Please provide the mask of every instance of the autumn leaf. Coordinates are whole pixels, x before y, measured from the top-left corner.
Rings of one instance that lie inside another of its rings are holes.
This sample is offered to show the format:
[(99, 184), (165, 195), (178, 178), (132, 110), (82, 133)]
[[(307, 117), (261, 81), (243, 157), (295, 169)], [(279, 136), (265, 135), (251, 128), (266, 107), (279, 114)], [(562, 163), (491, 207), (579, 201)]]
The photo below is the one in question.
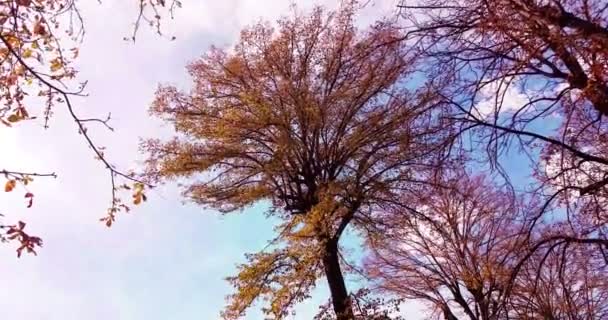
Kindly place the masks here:
[(113, 213), (109, 213), (109, 215), (105, 217), (99, 219), (99, 221), (105, 222), (106, 227), (111, 227), (113, 222), (115, 218), (114, 214)]
[(31, 49), (28, 48), (23, 51), (22, 56), (24, 58), (30, 58), (32, 56), (33, 52)]
[(33, 197), (34, 197), (33, 193), (29, 192), (27, 192), (24, 197), (29, 200), (28, 201), (27, 208), (31, 208), (33, 204)]
[(7, 119), (9, 122), (14, 123), (15, 123), (22, 120), (22, 116), (21, 118), (20, 116), (16, 114), (14, 114), (10, 115)]
[(78, 57), (79, 53), (79, 49), (77, 48), (73, 48), (69, 50), (71, 51), (73, 55), (72, 58), (75, 59)]
[(134, 197), (133, 203), (136, 205), (138, 205), (143, 201), (141, 200), (146, 201), (147, 199), (144, 193), (143, 192), (145, 186), (144, 185), (144, 184), (138, 182), (134, 184), (134, 188), (133, 199)]
[(37, 20), (35, 24), (34, 25), (33, 30), (34, 34), (43, 36), (44, 35), (46, 34), (46, 30), (44, 26), (40, 20)]
[(10, 180), (8, 180), (5, 185), (5, 192), (10, 192), (15, 188), (16, 184), (16, 180), (12, 179)]
[(31, 177), (26, 175), (22, 178), (22, 182), (24, 185), (28, 185), (29, 183), (33, 181), (33, 177), (32, 179)]
[(63, 68), (63, 64), (61, 60), (62, 59), (56, 58), (51, 61), (50, 70), (53, 72), (55, 72)]
[(141, 194), (137, 194), (133, 196), (135, 197), (134, 198), (133, 203), (136, 205), (140, 204), (142, 200), (142, 198)]
[(10, 47), (15, 48), (20, 47), (18, 46), (22, 43), (21, 40), (13, 35), (9, 35), (7, 36), (6, 37), (6, 41), (9, 43)]
[(142, 192), (144, 189), (144, 184), (139, 182), (134, 184), (134, 188), (135, 192)]

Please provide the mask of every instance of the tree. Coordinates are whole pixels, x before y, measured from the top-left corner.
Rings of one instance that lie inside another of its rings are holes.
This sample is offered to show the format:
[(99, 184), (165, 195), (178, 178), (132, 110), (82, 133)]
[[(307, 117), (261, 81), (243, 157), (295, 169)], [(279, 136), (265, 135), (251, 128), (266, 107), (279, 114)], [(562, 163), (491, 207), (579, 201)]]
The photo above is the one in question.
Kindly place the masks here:
[(437, 97), (427, 90), (411, 93), (405, 88), (406, 77), (414, 69), (414, 58), (396, 41), (400, 36), (392, 24), (381, 22), (359, 33), (352, 24), (356, 5), (346, 1), (338, 12), (326, 12), (319, 7), (309, 15), (298, 14), (279, 20), (277, 30), (264, 22), (244, 29), (238, 42), (231, 50), (214, 49), (187, 67), (194, 81), (192, 92), (182, 92), (174, 87), (160, 87), (150, 112), (174, 125), (178, 135), (170, 141), (148, 140), (142, 147), (149, 154), (146, 178), (155, 183), (179, 179), (189, 181), (183, 195), (197, 203), (227, 213), (269, 199), (272, 208), (268, 214), (281, 220), (277, 238), (271, 242), (272, 251), (247, 255), (248, 263), (240, 266), (238, 275), (228, 279), (236, 289), (222, 315), (228, 319), (239, 318), (258, 297), (269, 301), (264, 311), (275, 319), (285, 317), (293, 305), (305, 298), (320, 277), (326, 278), (331, 294), (333, 307), (338, 319), (353, 319), (353, 309), (340, 264), (340, 239), (348, 226), (362, 230), (374, 223), (374, 208), (391, 199), (396, 190), (417, 184), (424, 177), (443, 138), (443, 128), (429, 110), (436, 110)]
[(608, 316), (608, 283), (605, 276), (608, 266), (598, 250), (591, 249), (587, 246), (575, 246), (574, 248), (557, 250), (551, 248), (536, 253), (530, 262), (515, 280), (515, 285), (509, 300), (508, 309), (511, 319), (601, 319)]
[(435, 186), (428, 186), (423, 192), (405, 193), (399, 198), (399, 202), (406, 205), (397, 205), (385, 214), (387, 228), (369, 239), (372, 253), (366, 262), (366, 269), (372, 281), (378, 283), (382, 291), (392, 293), (404, 298), (419, 299), (431, 305), (435, 314), (441, 315), (446, 319), (497, 319), (504, 311), (510, 270), (515, 266), (521, 255), (521, 245), (525, 243), (521, 227), (526, 221), (525, 211), (510, 194), (496, 189), (483, 177), (468, 178), (466, 174), (459, 174), (455, 177), (439, 180)]
[[(0, 2), (0, 105), (0, 124), (9, 127), (17, 127), (20, 122), (38, 118), (33, 114), (40, 114), (44, 120), (44, 126), (48, 127), (52, 115), (56, 108), (64, 107), (74, 122), (79, 133), (88, 147), (92, 150), (96, 159), (102, 162), (111, 179), (111, 204), (104, 221), (109, 227), (114, 220), (116, 212), (129, 209), (116, 194), (119, 190), (135, 188), (133, 196), (136, 204), (142, 200), (144, 186), (138, 179), (114, 167), (104, 155), (104, 147), (96, 144), (87, 131), (90, 125), (99, 124), (111, 130), (110, 117), (89, 119), (80, 117), (70, 98), (83, 95), (86, 82), (79, 85), (77, 89), (70, 89), (74, 84), (77, 72), (71, 64), (78, 58), (78, 47), (85, 35), (84, 22), (78, 9), (78, 0), (11, 0)], [(139, 8), (132, 36), (133, 41), (142, 21), (148, 23), (160, 34), (161, 15), (171, 14), (175, 8), (182, 5), (178, 0), (136, 0)], [(41, 246), (42, 242), (40, 238), (28, 235), (24, 230), (26, 224), (21, 221), (14, 225), (0, 225), (0, 240), (18, 240), (21, 244), (17, 251), (19, 256), (24, 248), (29, 252), (35, 253), (35, 246)], [(40, 173), (11, 169), (2, 169), (0, 172), (6, 179), (3, 191), (10, 192), (20, 185), (27, 186), (37, 177), (56, 177), (55, 173)], [(33, 205), (34, 194), (26, 189), (25, 196), (28, 208)], [(42, 109), (33, 106), (37, 105), (44, 105)], [(126, 183), (134, 184), (131, 188)]]
[[(509, 180), (509, 176), (502, 164), (506, 154), (517, 151), (531, 163), (536, 180), (530, 189), (545, 202), (533, 216), (535, 221), (551, 219), (556, 224), (545, 240), (531, 247), (538, 249), (555, 244), (584, 244), (599, 250), (599, 243), (608, 244), (606, 236), (605, 197), (608, 179), (605, 173), (608, 160), (605, 155), (607, 83), (608, 35), (608, 9), (602, 1), (584, 0), (527, 1), (517, 0), (478, 1), (442, 0), (423, 0), (415, 3), (403, 1), (401, 7), (405, 21), (403, 26), (407, 41), (417, 46), (421, 55), (428, 59), (426, 72), (448, 84), (441, 89), (443, 96), (454, 108), (449, 118), (459, 124), (462, 139), (475, 157), (489, 163)], [(530, 227), (531, 234), (539, 225), (534, 223)]]
[[(590, 0), (562, 0), (548, 1), (540, 0), (526, 1), (520, 0), (476, 1), (448, 0), (423, 0), (409, 6), (409, 1), (402, 1), (401, 7), (410, 19), (406, 27), (409, 37), (417, 40), (424, 52), (448, 64), (457, 64), (460, 71), (471, 72), (482, 69), (484, 73), (470, 74), (461, 80), (466, 81), (477, 94), (485, 87), (494, 92), (496, 101), (500, 101), (507, 87), (516, 84), (524, 78), (534, 78), (542, 82), (543, 89), (556, 94), (531, 103), (559, 100), (573, 90), (580, 91), (581, 100), (587, 101), (601, 114), (608, 116), (608, 85), (606, 76), (608, 39), (608, 10), (602, 1)], [(497, 84), (490, 89), (489, 84)]]
[[(372, 281), (377, 283), (382, 292), (425, 302), (432, 307), (436, 316), (447, 320), (462, 319), (478, 320), (499, 319), (597, 319), (606, 314), (608, 287), (603, 275), (608, 267), (598, 251), (572, 244), (570, 250), (554, 245), (536, 250), (529, 249), (546, 236), (539, 232), (530, 237), (527, 230), (533, 221), (531, 213), (537, 211), (528, 199), (499, 190), (486, 179), (459, 174), (427, 188), (426, 193), (405, 194), (400, 200), (412, 207), (399, 206), (386, 213), (387, 230), (370, 238), (372, 253), (366, 263), (367, 271)], [(533, 256), (524, 259), (531, 251)]]

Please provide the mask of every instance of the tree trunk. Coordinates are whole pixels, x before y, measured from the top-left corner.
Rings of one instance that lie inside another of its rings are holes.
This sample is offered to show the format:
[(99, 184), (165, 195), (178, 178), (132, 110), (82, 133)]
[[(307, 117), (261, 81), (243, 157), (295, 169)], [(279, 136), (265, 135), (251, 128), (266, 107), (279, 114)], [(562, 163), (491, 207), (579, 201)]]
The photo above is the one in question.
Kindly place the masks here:
[(328, 284), (330, 289), (333, 307), (337, 317), (337, 320), (354, 320), (354, 315), (351, 302), (346, 288), (344, 279), (341, 271), (338, 253), (338, 248), (337, 241), (329, 240), (325, 247), (325, 251), (323, 259), (324, 269)]

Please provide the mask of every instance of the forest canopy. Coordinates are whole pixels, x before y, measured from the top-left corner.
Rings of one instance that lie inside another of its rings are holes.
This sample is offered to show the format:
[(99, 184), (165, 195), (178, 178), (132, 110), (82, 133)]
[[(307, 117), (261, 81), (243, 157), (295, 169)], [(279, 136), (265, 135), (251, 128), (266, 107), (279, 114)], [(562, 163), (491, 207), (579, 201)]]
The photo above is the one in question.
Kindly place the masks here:
[[(259, 307), (267, 319), (301, 319), (296, 307), (322, 291), (327, 301), (318, 311), (315, 320), (408, 319), (405, 303), (413, 301), (426, 307), (423, 318), (452, 320), (553, 319), (602, 319), (608, 317), (608, 219), (607, 126), (603, 117), (608, 115), (608, 5), (599, 0), (400, 0), (389, 14), (367, 24), (360, 23), (361, 13), (374, 4), (348, 0), (304, 10), (295, 5), (278, 20), (249, 23), (231, 45), (216, 44), (187, 64), (188, 83), (160, 82), (148, 114), (171, 128), (171, 133), (141, 137), (140, 151), (144, 161), (134, 173), (115, 166), (88, 130), (93, 125), (112, 130), (111, 117), (83, 118), (72, 102), (84, 94), (85, 83), (78, 84), (76, 64), (84, 24), (76, 1), (17, 0), (0, 3), (0, 101), (0, 123), (16, 131), (25, 120), (50, 124), (54, 112), (65, 111), (110, 178), (111, 204), (101, 220), (108, 228), (116, 224), (117, 215), (147, 200), (152, 187), (178, 187), (188, 205), (220, 216), (256, 214), (274, 233), (259, 250), (247, 253), (227, 280), (232, 289), (219, 313), (223, 319), (242, 319)], [(178, 1), (137, 0), (132, 41), (144, 24), (164, 38), (163, 24), (182, 4)], [(29, 185), (40, 178), (57, 177), (56, 173), (2, 169), (7, 196), (24, 189), (25, 208), (35, 205)], [(1, 225), (0, 240), (17, 242), (17, 254), (36, 253), (43, 240), (25, 231), (26, 222)], [(255, 228), (231, 229), (223, 236), (229, 241), (242, 233), (257, 234)], [(44, 105), (29, 103), (34, 94)], [(356, 252), (346, 248), (356, 241)], [(252, 209), (263, 204), (265, 212)]]

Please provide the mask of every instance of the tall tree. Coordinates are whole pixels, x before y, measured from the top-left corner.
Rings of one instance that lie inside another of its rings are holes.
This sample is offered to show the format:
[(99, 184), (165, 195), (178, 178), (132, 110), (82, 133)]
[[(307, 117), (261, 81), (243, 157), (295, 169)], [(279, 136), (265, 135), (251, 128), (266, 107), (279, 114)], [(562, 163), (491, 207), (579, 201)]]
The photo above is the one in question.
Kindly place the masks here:
[(228, 319), (239, 318), (257, 298), (268, 299), (265, 313), (277, 319), (286, 316), (293, 305), (307, 297), (318, 278), (325, 277), (331, 293), (333, 308), (339, 320), (354, 319), (353, 309), (340, 263), (340, 240), (347, 226), (363, 229), (373, 223), (375, 207), (391, 199), (395, 191), (415, 184), (424, 177), (431, 163), (434, 149), (442, 143), (442, 129), (428, 110), (435, 110), (437, 97), (426, 91), (411, 93), (405, 88), (406, 77), (414, 68), (414, 59), (396, 40), (401, 36), (391, 24), (381, 22), (364, 31), (357, 31), (354, 25), (355, 4), (345, 1), (337, 12), (326, 12), (319, 7), (309, 15), (298, 14), (279, 20), (276, 29), (263, 22), (244, 29), (237, 44), (230, 50), (213, 49), (187, 68), (194, 80), (192, 92), (182, 92), (173, 87), (160, 87), (151, 112), (173, 124), (179, 135), (169, 141), (149, 140), (142, 147), (149, 153), (147, 177), (153, 181), (192, 178), (184, 191), (185, 196), (195, 202), (227, 213), (264, 200), (270, 200), (272, 207), (269, 214), (282, 220), (272, 251), (248, 255), (248, 263), (240, 266), (238, 275), (229, 279), (236, 289), (222, 315)]
[(524, 268), (522, 272), (513, 279), (514, 287), (509, 298), (507, 309), (509, 313), (509, 319), (602, 319), (608, 317), (608, 282), (605, 275), (608, 270), (608, 266), (600, 251), (573, 242), (570, 249), (560, 249), (550, 248), (536, 252)]
[[(135, 184), (134, 199), (138, 202), (143, 198), (143, 184), (133, 177), (113, 166), (104, 154), (104, 147), (97, 144), (87, 131), (90, 126), (98, 124), (110, 129), (110, 116), (103, 118), (85, 118), (78, 115), (78, 110), (71, 101), (74, 96), (83, 96), (85, 81), (73, 89), (77, 71), (72, 65), (78, 56), (78, 48), (85, 35), (85, 23), (78, 8), (80, 1), (74, 0), (9, 0), (0, 2), (0, 105), (0, 124), (9, 127), (17, 127), (21, 122), (36, 119), (38, 114), (44, 121), (44, 126), (48, 127), (53, 113), (58, 108), (68, 113), (86, 144), (108, 172), (111, 180), (111, 205), (104, 220), (109, 227), (118, 211), (128, 209), (118, 196), (117, 192), (129, 187), (124, 183)], [(159, 34), (161, 31), (160, 18), (171, 13), (182, 4), (177, 0), (134, 0), (138, 8), (136, 20), (132, 36), (133, 41), (142, 22), (149, 23)], [(19, 256), (23, 250), (34, 253), (34, 248), (42, 244), (41, 239), (27, 234), (24, 229), (25, 223), (20, 221), (12, 225), (0, 225), (0, 240), (18, 240), (21, 244), (17, 251)], [(8, 168), (0, 167), (0, 174), (5, 177), (4, 192), (11, 192), (20, 185), (27, 186), (37, 177), (56, 177), (55, 172), (43, 173), (29, 171), (25, 168)], [(32, 207), (34, 194), (26, 189), (24, 192), (28, 207)]]
[(606, 316), (608, 284), (602, 274), (607, 271), (608, 266), (597, 250), (575, 244), (569, 250), (555, 245), (532, 251), (531, 258), (523, 259), (530, 252), (529, 248), (545, 236), (537, 231), (531, 238), (527, 230), (533, 221), (531, 213), (537, 211), (528, 199), (516, 197), (493, 186), (486, 178), (458, 175), (414, 194), (404, 194), (401, 200), (409, 206), (397, 206), (385, 213), (388, 223), (386, 230), (370, 238), (372, 253), (367, 260), (366, 269), (372, 280), (378, 284), (382, 292), (423, 302), (431, 306), (436, 317), (448, 320), (463, 319), (476, 320), (519, 319), (596, 319)]
[(468, 178), (464, 173), (454, 177), (442, 179), (435, 184), (415, 193), (403, 193), (399, 199), (400, 203), (384, 213), (386, 229), (369, 238), (372, 254), (366, 262), (366, 268), (371, 280), (379, 284), (382, 290), (406, 298), (420, 300), (430, 305), (436, 314), (447, 320), (464, 318), (472, 320), (485, 319), (498, 319), (504, 312), (510, 270), (518, 263), (522, 251), (521, 247), (525, 242), (521, 227), (526, 221), (525, 216), (527, 211), (507, 193), (496, 189), (483, 177)]
[[(538, 249), (550, 244), (587, 243), (592, 248), (599, 249), (598, 243), (608, 244), (605, 194), (608, 181), (606, 174), (608, 159), (605, 155), (606, 122), (608, 89), (607, 67), (608, 55), (608, 8), (603, 1), (589, 0), (499, 0), (495, 1), (421, 0), (417, 1), (402, 1), (403, 26), (407, 41), (417, 46), (421, 55), (427, 58), (426, 71), (450, 85), (442, 87), (442, 95), (455, 107), (450, 118), (458, 120), (464, 138), (472, 138), (466, 146), (474, 150), (473, 154), (480, 157), (509, 178), (502, 165), (505, 155), (517, 152), (532, 164), (534, 176), (534, 192), (546, 201), (533, 216), (537, 221), (550, 220), (555, 222), (553, 231), (547, 233), (547, 238), (531, 248)], [(539, 224), (532, 224), (531, 229), (537, 228)]]

